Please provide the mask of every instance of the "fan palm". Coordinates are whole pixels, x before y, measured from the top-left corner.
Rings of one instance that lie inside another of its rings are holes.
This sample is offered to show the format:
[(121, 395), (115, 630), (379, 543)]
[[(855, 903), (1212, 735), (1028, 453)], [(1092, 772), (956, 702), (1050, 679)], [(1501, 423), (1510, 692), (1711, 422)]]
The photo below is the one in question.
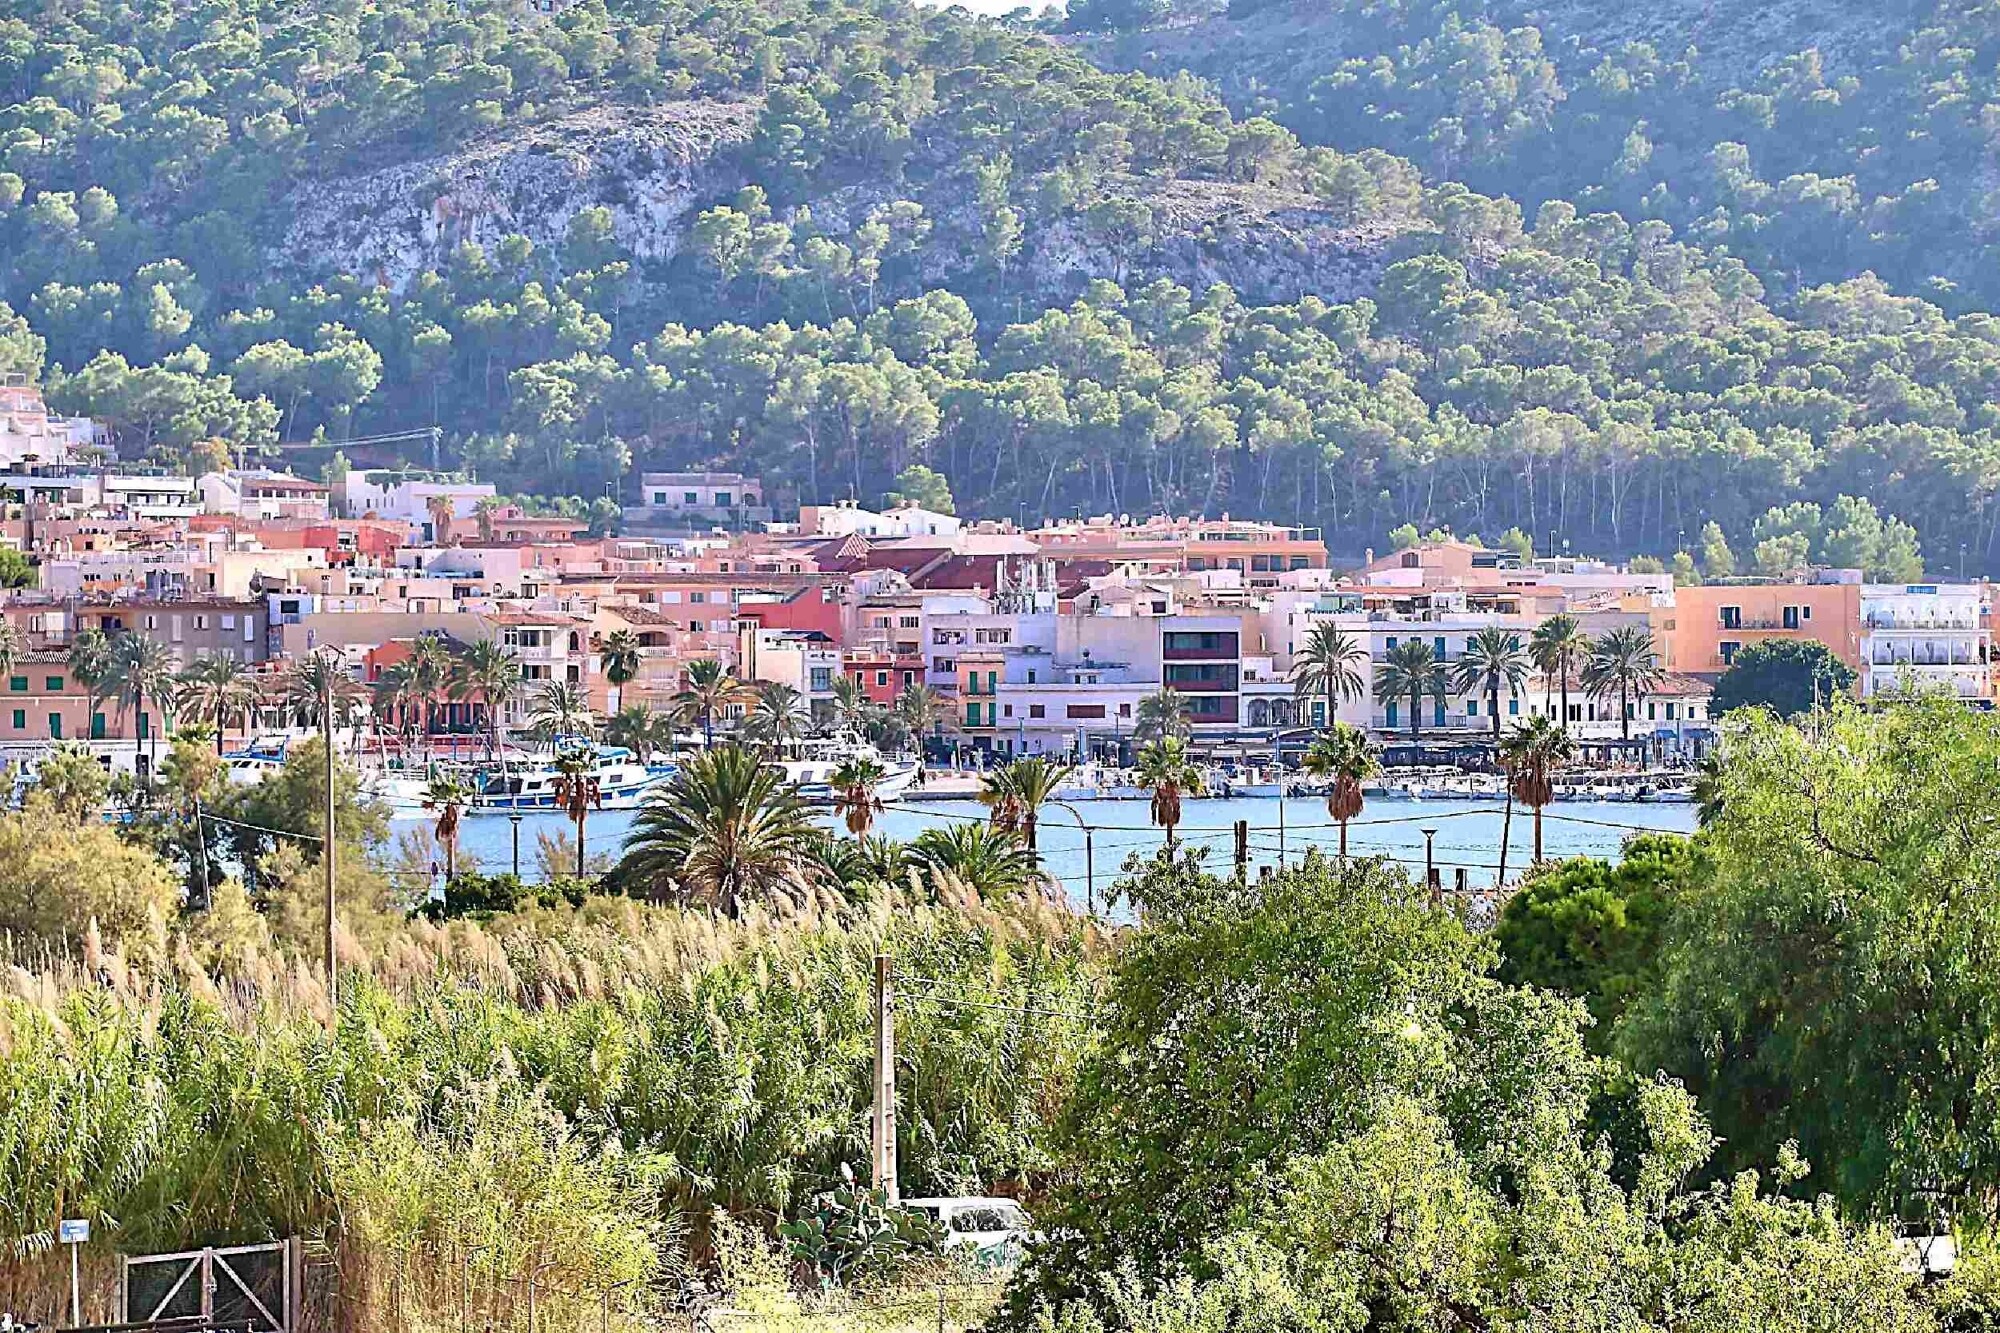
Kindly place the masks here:
[(534, 697), (528, 720), (538, 736), (553, 743), (571, 737), (589, 738), (596, 730), (596, 717), (580, 687), (561, 681), (551, 681), (542, 685)]
[(830, 775), (829, 781), (834, 795), (834, 809), (842, 816), (846, 829), (858, 839), (866, 838), (875, 818), (885, 807), (875, 790), (886, 774), (881, 763), (868, 759), (852, 759), (838, 766)]
[(621, 705), (623, 687), (638, 676), (641, 663), (641, 648), (637, 635), (629, 630), (617, 630), (604, 637), (600, 646), (600, 663), (611, 689), (608, 711), (616, 714)]
[(1363, 731), (1342, 722), (1315, 737), (1303, 760), (1306, 771), (1331, 780), (1327, 802), (1328, 813), (1339, 824), (1339, 855), (1344, 860), (1347, 855), (1348, 822), (1362, 812), (1364, 801), (1362, 783), (1380, 768)]
[(451, 775), (432, 778), (426, 789), (422, 804), (424, 809), (437, 812), (434, 832), (439, 844), (445, 851), (447, 885), (456, 877), (456, 854), (462, 811), (472, 794), (468, 786)]
[(700, 902), (736, 916), (750, 901), (779, 887), (802, 883), (804, 861), (818, 832), (795, 788), (751, 750), (731, 742), (690, 758), (669, 781), (654, 789), (633, 821), (618, 874), (632, 888), (687, 903)]
[(796, 688), (781, 682), (767, 682), (757, 688), (755, 699), (744, 721), (743, 729), (750, 738), (765, 743), (780, 752), (786, 744), (805, 738), (812, 730), (812, 716), (806, 701)]
[(957, 823), (944, 828), (927, 829), (910, 842), (906, 855), (910, 864), (922, 871), (952, 877), (985, 898), (1001, 898), (1024, 893), (1037, 879), (1036, 863), (1018, 834), (981, 823)]
[(1138, 785), (1152, 792), (1150, 814), (1152, 822), (1165, 830), (1167, 848), (1175, 845), (1175, 828), (1181, 820), (1183, 796), (1201, 796), (1205, 791), (1205, 773), (1188, 758), (1186, 741), (1177, 736), (1167, 735), (1146, 743), (1137, 755), (1136, 776)]
[(1073, 766), (1035, 756), (1018, 759), (983, 778), (979, 800), (992, 811), (991, 821), (995, 828), (1021, 834), (1031, 858), (1038, 867), (1038, 821), (1040, 808), (1053, 799), (1061, 784), (1073, 770)]
[(702, 659), (690, 663), (685, 672), (685, 687), (674, 698), (674, 706), (682, 716), (701, 723), (706, 744), (713, 745), (715, 720), (728, 706), (741, 698), (745, 687), (728, 673), (718, 660)]
[(252, 724), (261, 701), (261, 692), (242, 665), (232, 659), (218, 655), (205, 655), (195, 659), (180, 675), (177, 705), (178, 715), (212, 727), (215, 733), (215, 748), (218, 755), (223, 751), (225, 733), (233, 722), (242, 721), (247, 731)]
[(1146, 696), (1139, 701), (1135, 718), (1135, 737), (1142, 741), (1160, 738), (1187, 740), (1192, 734), (1191, 710), (1186, 696), (1171, 687), (1164, 687), (1157, 692)]
[(523, 677), (519, 659), (500, 644), (490, 639), (473, 642), (451, 662), (445, 690), (454, 701), (476, 701), (483, 707), (490, 755), (500, 755), (502, 751), (500, 719), (505, 705), (520, 689)]
[(1469, 637), (1464, 651), (1452, 670), (1452, 685), (1461, 692), (1482, 691), (1488, 699), (1493, 739), (1497, 745), (1501, 733), (1499, 703), (1503, 683), (1510, 691), (1518, 690), (1529, 670), (1529, 661), (1514, 634), (1501, 626), (1488, 626)]
[(1594, 642), (1583, 670), (1581, 682), (1594, 699), (1600, 700), (1615, 694), (1619, 701), (1622, 738), (1629, 739), (1632, 712), (1631, 697), (1655, 689), (1664, 678), (1665, 672), (1658, 664), (1653, 636), (1643, 626), (1632, 624), (1613, 629)]
[(556, 780), (553, 793), (558, 808), (569, 817), (575, 827), (576, 849), (575, 875), (580, 879), (585, 875), (585, 826), (589, 810), (601, 807), (601, 788), (596, 772), (596, 756), (590, 748), (570, 748), (555, 760)]
[(1410, 733), (1413, 740), (1420, 738), (1422, 706), (1426, 698), (1443, 699), (1448, 688), (1444, 665), (1437, 659), (1430, 644), (1419, 638), (1411, 638), (1389, 649), (1376, 678), (1376, 697), (1386, 704), (1401, 701), (1408, 702)]
[[(1573, 743), (1566, 729), (1547, 716), (1536, 716), (1519, 723), (1510, 730), (1501, 746), (1500, 760), (1508, 775), (1509, 797), (1531, 808), (1533, 821), (1533, 857), (1537, 864), (1543, 860), (1543, 807), (1553, 799), (1553, 774), (1575, 757)], [(1503, 845), (1502, 860), (1504, 866), (1505, 850)]]
[(1326, 704), (1325, 719), (1328, 726), (1335, 722), (1339, 701), (1366, 697), (1367, 683), (1360, 666), (1368, 661), (1368, 650), (1357, 640), (1332, 624), (1319, 623), (1312, 626), (1305, 643), (1295, 655), (1291, 674), (1296, 698), (1302, 701), (1314, 694), (1322, 695)]
[[(164, 642), (141, 633), (129, 632), (118, 635), (112, 642), (109, 673), (106, 683), (122, 714), (129, 711), (142, 717), (146, 705), (151, 703), (164, 722), (174, 703), (176, 679), (170, 650)], [(162, 725), (149, 728), (151, 759), (148, 771), (157, 771), (157, 744)]]
[(1532, 633), (1528, 647), (1529, 658), (1548, 682), (1551, 694), (1559, 686), (1562, 707), (1558, 717), (1566, 726), (1569, 715), (1569, 682), (1575, 664), (1589, 652), (1590, 640), (1576, 616), (1560, 612), (1544, 620)]
[(428, 497), (424, 503), (433, 528), (433, 543), (438, 546), (447, 546), (451, 544), (452, 532), (455, 516), (455, 502), (449, 495), (435, 494)]

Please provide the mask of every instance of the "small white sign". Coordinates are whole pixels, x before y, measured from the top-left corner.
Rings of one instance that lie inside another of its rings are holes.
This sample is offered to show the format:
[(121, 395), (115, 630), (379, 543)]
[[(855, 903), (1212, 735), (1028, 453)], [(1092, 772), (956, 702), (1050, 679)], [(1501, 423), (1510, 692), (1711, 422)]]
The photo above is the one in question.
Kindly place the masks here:
[(81, 1244), (89, 1242), (91, 1225), (89, 1219), (65, 1219), (59, 1222), (58, 1238), (61, 1243), (70, 1244)]

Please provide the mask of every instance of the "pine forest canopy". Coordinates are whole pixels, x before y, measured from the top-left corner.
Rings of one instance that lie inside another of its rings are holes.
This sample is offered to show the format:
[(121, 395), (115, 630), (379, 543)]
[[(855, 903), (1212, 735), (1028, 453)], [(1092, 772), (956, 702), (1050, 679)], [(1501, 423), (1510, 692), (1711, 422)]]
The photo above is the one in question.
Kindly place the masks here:
[[(1308, 114), (1333, 98), (1357, 119), (1361, 96), (1279, 81), (1233, 112), (1197, 79), (1100, 71), (1078, 46), (1023, 26), (883, 1), (709, 6), (587, 0), (546, 15), (524, 6), (83, 3), (61, 13), (0, 1), (0, 369), (44, 370), (53, 404), (109, 422), (123, 454), (179, 459), (210, 438), (236, 446), (444, 424), (446, 459), (511, 493), (600, 496), (633, 469), (716, 465), (753, 471), (796, 500), (881, 499), (913, 464), (940, 471), (963, 514), (1229, 511), (1323, 526), (1336, 549), (1359, 550), (1404, 524), (1494, 535), (1508, 528), (1609, 553), (1674, 550), (1712, 521), (1747, 556), (1770, 509), (1866, 496), (1884, 521), (1904, 519), (1936, 561), (1991, 559), (2000, 529), (2000, 326), (1966, 294), (1854, 253), (1831, 263), (1783, 248), (1826, 245), (1831, 227), (1781, 190), (1761, 199), (1759, 250), (1717, 223), (1577, 185), (1575, 205), (1512, 160), (1482, 177), (1416, 142), (1383, 142)], [(511, 230), (456, 243), (455, 209), (498, 197)], [(542, 170), (575, 187), (543, 209)], [(1377, 17), (1383, 34), (1419, 22), (1414, 9)], [(1939, 231), (1942, 257), (1978, 231)], [(1840, 105), (1870, 106), (1867, 81)]]

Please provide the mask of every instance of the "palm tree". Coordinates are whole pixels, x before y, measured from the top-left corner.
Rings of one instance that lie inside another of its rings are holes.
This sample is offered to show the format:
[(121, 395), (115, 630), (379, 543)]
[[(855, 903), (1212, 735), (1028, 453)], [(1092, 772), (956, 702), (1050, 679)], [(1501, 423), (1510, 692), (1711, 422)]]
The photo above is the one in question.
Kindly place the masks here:
[(435, 705), (448, 694), (454, 661), (445, 637), (435, 634), (423, 634), (412, 642), (407, 662), (409, 676), (418, 705), (421, 730), (427, 747), (429, 738), (435, 727)]
[(1192, 734), (1191, 710), (1185, 695), (1170, 686), (1141, 698), (1138, 704), (1135, 720), (1135, 738), (1143, 741), (1156, 738), (1189, 739)]
[(20, 656), (20, 641), (12, 623), (0, 617), (0, 676), (9, 675)]
[(1430, 644), (1419, 638), (1411, 638), (1389, 649), (1376, 678), (1376, 695), (1384, 704), (1407, 700), (1410, 712), (1410, 733), (1413, 740), (1421, 738), (1421, 706), (1427, 697), (1443, 699), (1447, 686), (1445, 667), (1436, 657)]
[(450, 546), (455, 515), (455, 503), (450, 495), (434, 494), (426, 498), (425, 505), (433, 527), (433, 541), (436, 546)]
[(893, 707), (894, 712), (917, 742), (920, 752), (924, 738), (936, 735), (944, 724), (947, 714), (942, 697), (932, 687), (912, 682), (899, 694)]
[(588, 738), (595, 733), (596, 719), (581, 688), (563, 681), (549, 681), (541, 686), (534, 698), (529, 715), (530, 725), (540, 737), (553, 743), (569, 737)]
[(852, 759), (835, 768), (829, 779), (834, 796), (834, 809), (841, 814), (848, 831), (858, 839), (867, 837), (876, 815), (886, 808), (875, 791), (886, 774), (881, 763), (868, 759)]
[(495, 533), (494, 514), (505, 506), (506, 502), (496, 496), (486, 496), (476, 501), (474, 507), (474, 516), (480, 540), (484, 542), (493, 542)]
[(71, 677), (87, 691), (91, 721), (86, 723), (86, 734), (95, 734), (94, 722), (102, 704), (110, 697), (111, 641), (101, 629), (91, 628), (79, 632), (72, 642), (68, 653), (67, 664)]
[(589, 810), (601, 806), (600, 782), (596, 775), (596, 755), (588, 748), (573, 748), (557, 757), (554, 766), (557, 774), (554, 792), (556, 804), (574, 823), (576, 838), (576, 875), (580, 880), (585, 874), (585, 824)]
[(1531, 634), (1528, 652), (1534, 667), (1543, 674), (1552, 694), (1559, 682), (1562, 709), (1558, 719), (1566, 726), (1569, 716), (1569, 682), (1575, 663), (1589, 651), (1590, 640), (1577, 617), (1567, 613), (1559, 613), (1544, 620)]
[(1175, 846), (1175, 829), (1181, 818), (1183, 796), (1199, 796), (1205, 792), (1205, 778), (1202, 770), (1189, 759), (1186, 741), (1177, 736), (1167, 735), (1143, 744), (1137, 757), (1136, 775), (1139, 786), (1152, 792), (1150, 811), (1152, 822), (1164, 829), (1169, 851)]
[(219, 756), (223, 751), (225, 734), (232, 722), (242, 720), (248, 730), (261, 702), (261, 692), (242, 666), (233, 659), (219, 655), (205, 655), (195, 659), (180, 675), (177, 703), (178, 716), (213, 727), (215, 734), (215, 750)]
[(1634, 624), (1612, 629), (1592, 644), (1582, 675), (1582, 684), (1594, 699), (1601, 700), (1615, 693), (1620, 703), (1621, 738), (1630, 740), (1631, 695), (1645, 693), (1657, 687), (1667, 673), (1658, 665), (1654, 641), (1650, 632), (1640, 625)]
[(446, 690), (450, 698), (460, 702), (477, 700), (483, 707), (490, 755), (498, 756), (502, 753), (500, 719), (503, 707), (519, 690), (523, 677), (518, 658), (495, 641), (488, 639), (473, 642), (451, 662)]
[(627, 705), (606, 720), (605, 739), (608, 744), (631, 750), (641, 763), (649, 763), (655, 752), (671, 746), (671, 718), (664, 714), (656, 714), (644, 705)]
[(907, 846), (907, 862), (923, 871), (952, 877), (985, 898), (1003, 898), (1022, 893), (1035, 882), (1038, 873), (1033, 857), (1017, 833), (980, 823), (958, 824), (923, 831)]
[(374, 688), (373, 709), (378, 718), (386, 717), (392, 730), (413, 746), (412, 734), (418, 725), (422, 699), (410, 662), (406, 660), (392, 664), (383, 670)]
[(1362, 730), (1344, 723), (1340, 723), (1315, 737), (1304, 758), (1304, 766), (1308, 772), (1331, 780), (1327, 803), (1328, 814), (1339, 823), (1339, 855), (1344, 862), (1347, 856), (1348, 821), (1361, 813), (1364, 805), (1363, 782), (1377, 771), (1379, 766)]
[(795, 787), (756, 753), (737, 743), (711, 748), (685, 762), (672, 778), (649, 793), (627, 837), (618, 875), (630, 887), (687, 903), (698, 901), (737, 916), (751, 900), (780, 886), (802, 884), (810, 845), (820, 835)]
[(684, 672), (686, 685), (672, 700), (676, 709), (683, 717), (701, 722), (706, 744), (714, 745), (714, 722), (724, 709), (741, 698), (745, 688), (727, 672), (718, 660), (702, 659), (690, 663)]
[(347, 721), (364, 698), (365, 690), (344, 667), (337, 652), (324, 648), (294, 660), (285, 673), (286, 708), (305, 726), (321, 726), (323, 721), (328, 732)]
[(877, 717), (877, 707), (867, 695), (860, 681), (851, 676), (842, 674), (833, 680), (833, 710), (842, 727), (858, 737), (866, 737)]
[(600, 663), (612, 690), (607, 711), (616, 714), (621, 706), (623, 687), (638, 675), (641, 663), (641, 648), (637, 635), (629, 630), (617, 630), (604, 637), (600, 646)]
[(806, 701), (796, 688), (781, 682), (767, 682), (757, 688), (755, 700), (744, 722), (744, 730), (747, 735), (781, 752), (786, 744), (804, 738), (812, 730), (812, 717)]
[[(1536, 864), (1543, 860), (1543, 807), (1553, 799), (1553, 774), (1574, 758), (1574, 748), (1567, 729), (1545, 716), (1536, 716), (1516, 724), (1509, 732), (1501, 747), (1500, 760), (1509, 777), (1509, 796), (1530, 808), (1533, 814), (1533, 853)], [(1503, 875), (1506, 849), (1502, 847)]]
[(1032, 860), (1039, 866), (1038, 841), (1039, 808), (1055, 798), (1058, 788), (1073, 770), (1074, 766), (1031, 755), (1018, 759), (983, 778), (979, 799), (992, 810), (991, 821), (995, 828), (1021, 834)]
[(456, 850), (462, 810), (472, 794), (470, 788), (456, 778), (448, 775), (433, 778), (427, 786), (422, 804), (424, 809), (436, 811), (435, 837), (446, 853), (446, 884), (456, 878)]
[[(106, 682), (111, 694), (118, 702), (121, 715), (129, 710), (142, 719), (145, 706), (150, 702), (164, 721), (173, 704), (176, 679), (168, 646), (162, 641), (140, 633), (132, 632), (119, 635), (112, 643), (110, 672)], [(149, 729), (150, 753), (149, 771), (157, 772), (157, 744), (161, 725)]]
[(1518, 689), (1528, 673), (1529, 662), (1515, 635), (1501, 626), (1487, 626), (1469, 638), (1464, 652), (1452, 670), (1452, 685), (1461, 692), (1484, 691), (1488, 697), (1493, 738), (1497, 746), (1501, 732), (1499, 707), (1500, 693), (1503, 682), (1511, 691)]
[(1339, 701), (1366, 697), (1367, 682), (1358, 664), (1368, 662), (1368, 650), (1357, 640), (1332, 624), (1323, 622), (1313, 625), (1305, 643), (1295, 655), (1291, 674), (1296, 698), (1302, 701), (1315, 693), (1323, 695), (1326, 705), (1326, 725), (1334, 725)]

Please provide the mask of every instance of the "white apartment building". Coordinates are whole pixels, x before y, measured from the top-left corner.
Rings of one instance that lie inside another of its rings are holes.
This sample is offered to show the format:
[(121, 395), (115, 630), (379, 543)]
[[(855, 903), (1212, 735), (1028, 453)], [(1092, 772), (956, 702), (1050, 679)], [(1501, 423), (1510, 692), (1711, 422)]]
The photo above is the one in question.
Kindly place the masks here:
[(803, 506), (798, 530), (803, 534), (826, 537), (903, 538), (922, 536), (955, 536), (962, 530), (963, 524), (959, 518), (913, 505), (903, 506), (883, 513), (864, 509), (852, 504), (845, 503), (831, 506)]
[(97, 430), (93, 422), (84, 418), (62, 418), (50, 414), (39, 388), (28, 383), (24, 374), (12, 373), (0, 378), (0, 468), (62, 466), (71, 463), (78, 448), (92, 444)]
[(1862, 692), (1864, 697), (1910, 690), (1944, 693), (1966, 701), (1986, 700), (1991, 694), (1991, 639), (1981, 622), (1981, 588), (1975, 584), (1863, 584), (1860, 594)]
[(821, 631), (755, 628), (746, 622), (741, 631), (739, 649), (743, 679), (754, 682), (787, 684), (805, 697), (815, 719), (823, 722), (833, 717), (834, 683), (842, 675), (840, 647)]
[(203, 512), (252, 520), (291, 519), (325, 520), (329, 514), (329, 487), (287, 474), (258, 469), (207, 473), (198, 479), (197, 486)]
[(473, 519), (479, 501), (497, 497), (493, 484), (411, 478), (395, 470), (353, 470), (334, 484), (332, 495), (337, 512), (346, 517), (374, 516), (418, 525), (425, 541), (436, 542), (440, 535), (434, 531), (428, 503), (437, 495), (451, 498), (454, 522)]

